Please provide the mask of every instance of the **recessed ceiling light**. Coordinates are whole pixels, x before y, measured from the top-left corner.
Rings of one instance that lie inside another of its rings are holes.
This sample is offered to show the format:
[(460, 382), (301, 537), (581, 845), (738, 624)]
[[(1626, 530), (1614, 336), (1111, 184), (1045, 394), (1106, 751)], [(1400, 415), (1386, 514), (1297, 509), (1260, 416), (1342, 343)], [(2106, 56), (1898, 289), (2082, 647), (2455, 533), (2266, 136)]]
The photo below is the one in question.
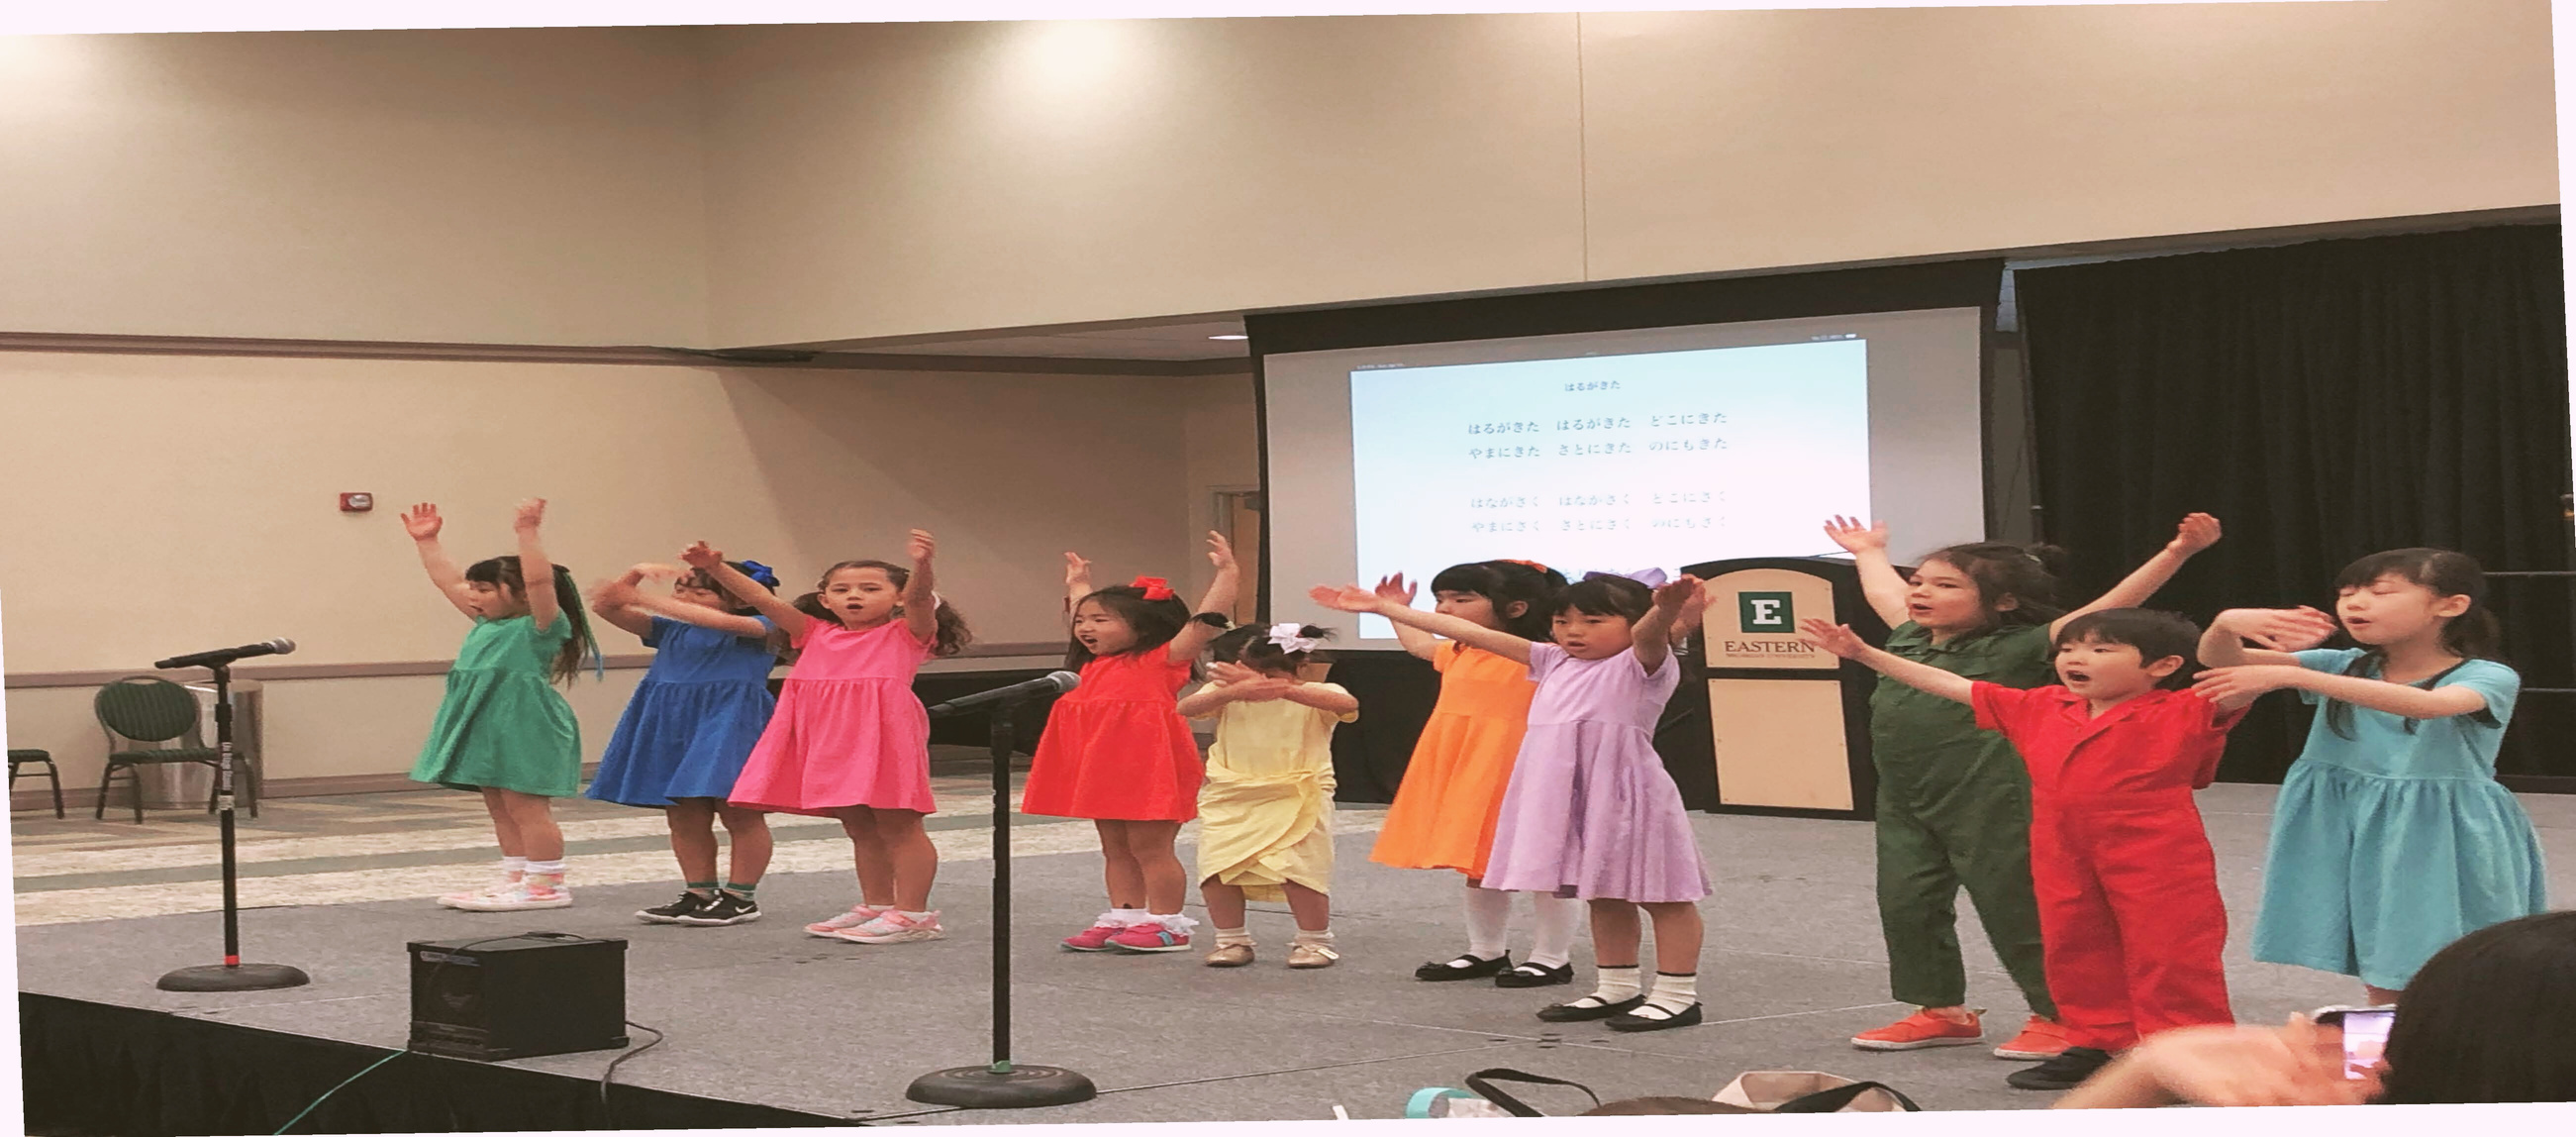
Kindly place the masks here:
[(1209, 340), (1228, 341), (1238, 341), (1247, 340), (1249, 336), (1242, 334), (1220, 334), (1208, 336)]

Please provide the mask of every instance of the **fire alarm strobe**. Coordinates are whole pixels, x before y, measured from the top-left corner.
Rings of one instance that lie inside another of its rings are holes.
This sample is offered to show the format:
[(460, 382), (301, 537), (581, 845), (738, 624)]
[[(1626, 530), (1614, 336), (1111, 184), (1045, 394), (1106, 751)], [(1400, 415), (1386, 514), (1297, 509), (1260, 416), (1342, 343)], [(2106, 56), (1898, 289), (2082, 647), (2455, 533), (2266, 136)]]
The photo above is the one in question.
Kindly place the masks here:
[(339, 507), (342, 512), (358, 513), (370, 511), (372, 507), (372, 493), (340, 493), (339, 498)]

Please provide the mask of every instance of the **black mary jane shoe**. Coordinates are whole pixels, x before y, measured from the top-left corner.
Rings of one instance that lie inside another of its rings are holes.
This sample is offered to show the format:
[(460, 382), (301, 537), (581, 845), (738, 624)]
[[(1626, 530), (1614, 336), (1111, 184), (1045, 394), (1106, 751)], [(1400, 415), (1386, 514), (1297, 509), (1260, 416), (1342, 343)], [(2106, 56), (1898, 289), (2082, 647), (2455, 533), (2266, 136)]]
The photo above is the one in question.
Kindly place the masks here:
[(1494, 985), (1499, 988), (1521, 989), (1570, 984), (1575, 975), (1570, 963), (1551, 967), (1530, 962), (1524, 962), (1512, 968), (1498, 973), (1494, 977)]
[(1611, 1030), (1625, 1032), (1640, 1032), (1679, 1028), (1698, 1025), (1703, 1021), (1704, 1013), (1701, 1004), (1696, 1003), (1673, 1015), (1641, 1016), (1633, 1011), (1610, 1019), (1604, 1024)]
[(1508, 954), (1485, 960), (1467, 953), (1450, 961), (1425, 963), (1417, 967), (1414, 976), (1417, 980), (1429, 982), (1447, 982), (1490, 978), (1510, 968), (1512, 964)]
[(1583, 999), (1542, 1008), (1537, 1013), (1538, 1019), (1548, 1022), (1582, 1022), (1612, 1019), (1630, 1012), (1645, 1004), (1645, 996), (1641, 994), (1618, 1002), (1585, 1007), (1578, 1005)]

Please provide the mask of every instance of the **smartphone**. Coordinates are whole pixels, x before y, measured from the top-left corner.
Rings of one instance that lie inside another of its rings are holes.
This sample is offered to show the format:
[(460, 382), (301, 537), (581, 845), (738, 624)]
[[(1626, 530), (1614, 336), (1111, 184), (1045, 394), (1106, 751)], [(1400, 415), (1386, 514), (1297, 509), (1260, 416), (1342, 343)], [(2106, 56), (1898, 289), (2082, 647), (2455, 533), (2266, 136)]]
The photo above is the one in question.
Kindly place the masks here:
[(2332, 1007), (2318, 1010), (2311, 1017), (2316, 1023), (2340, 1027), (2344, 1057), (2344, 1068), (2347, 1078), (2361, 1079), (2383, 1059), (2393, 1020), (2394, 1009), (2389, 1007)]

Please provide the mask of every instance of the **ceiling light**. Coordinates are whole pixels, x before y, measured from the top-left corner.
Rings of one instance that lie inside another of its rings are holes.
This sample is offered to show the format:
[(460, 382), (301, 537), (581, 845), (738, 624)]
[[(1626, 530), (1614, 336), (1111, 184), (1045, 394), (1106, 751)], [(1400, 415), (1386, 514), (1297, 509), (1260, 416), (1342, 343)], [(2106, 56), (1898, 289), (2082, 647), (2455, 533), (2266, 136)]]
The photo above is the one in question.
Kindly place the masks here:
[(1247, 340), (1249, 336), (1242, 334), (1220, 334), (1208, 336), (1209, 340), (1226, 341), (1238, 341)]

